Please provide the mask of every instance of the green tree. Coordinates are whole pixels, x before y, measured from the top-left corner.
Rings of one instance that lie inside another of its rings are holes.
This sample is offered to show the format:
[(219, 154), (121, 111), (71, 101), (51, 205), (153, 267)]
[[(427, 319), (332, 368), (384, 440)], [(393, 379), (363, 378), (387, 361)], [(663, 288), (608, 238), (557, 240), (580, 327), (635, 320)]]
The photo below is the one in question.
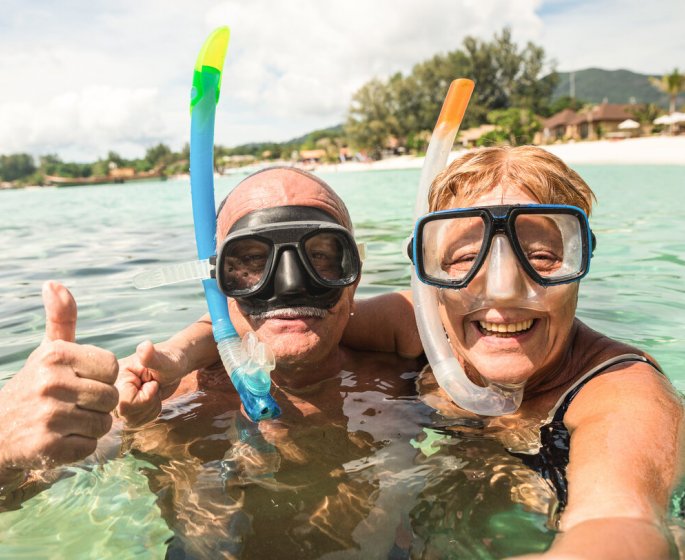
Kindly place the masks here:
[(100, 177), (109, 175), (109, 160), (99, 159), (94, 163), (92, 165), (92, 172), (93, 176)]
[(413, 76), (406, 77), (399, 73), (395, 73), (388, 81), (387, 85), (389, 97), (389, 111), (393, 115), (397, 122), (397, 136), (404, 139), (421, 126), (420, 122), (421, 114), (420, 99), (417, 94), (417, 90)]
[(547, 66), (544, 49), (529, 42), (523, 49), (513, 42), (510, 28), (505, 28), (488, 42), (470, 36), (463, 41), (463, 48), (435, 56), (415, 65), (409, 75), (395, 74), (385, 82), (375, 79), (369, 82), (356, 92), (348, 116), (346, 130), (352, 143), (361, 148), (370, 149), (376, 158), (388, 136), (395, 136), (410, 149), (422, 150), (424, 137), (433, 129), (443, 101), (452, 80), (459, 77), (468, 77), (476, 81), (476, 88), (463, 124), (466, 128), (487, 122), (489, 113), (495, 110), (521, 107), (541, 115), (549, 114), (550, 99), (559, 78), (554, 70), (543, 78), (542, 74)]
[[(470, 63), (466, 54), (460, 50), (456, 50), (443, 55), (439, 54), (414, 66), (411, 73), (401, 86), (407, 90), (399, 107), (406, 115), (412, 115), (416, 122), (408, 128), (407, 133), (412, 132), (432, 131), (437, 119), (441, 106), (450, 84), (456, 77), (470, 77)], [(473, 118), (473, 113), (469, 111), (466, 116), (465, 126), (469, 127), (469, 120)]]
[(183, 147), (181, 151), (180, 156), (182, 159), (189, 160), (190, 154), (190, 146), (188, 142), (186, 142)]
[(122, 158), (118, 153), (113, 151), (109, 151), (107, 157), (108, 162), (114, 163), (117, 167), (127, 167), (127, 161)]
[(61, 159), (55, 154), (47, 154), (39, 157), (39, 168), (41, 172), (47, 175), (56, 175), (58, 169), (63, 163)]
[(540, 113), (544, 116), (551, 116), (566, 109), (570, 109), (577, 111), (588, 105), (585, 101), (569, 96), (562, 96), (551, 103), (544, 112)]
[(469, 75), (476, 83), (474, 102), (480, 113), (515, 106), (526, 107), (539, 114), (548, 106), (553, 92), (558, 82), (558, 76), (554, 70), (543, 79), (542, 74), (546, 66), (544, 49), (530, 42), (522, 50), (513, 42), (510, 28), (505, 27), (499, 35), (495, 34), (494, 38), (488, 42), (472, 37), (467, 37), (464, 41), (464, 46), (470, 62)]
[(373, 79), (354, 94), (345, 129), (348, 136), (353, 144), (360, 148), (369, 150), (372, 157), (379, 160), (388, 137), (399, 134), (399, 124), (396, 117), (391, 113), (391, 96), (389, 90), (384, 83), (377, 79)]
[(542, 127), (540, 121), (530, 109), (509, 108), (492, 111), (488, 115), (488, 121), (496, 126), (495, 130), (481, 137), (478, 142), (478, 146), (497, 144), (506, 144), (514, 146), (525, 144), (529, 144), (532, 142), (536, 132), (540, 131)]
[(472, 100), (472, 107), (476, 109), (482, 118), (486, 115), (487, 111), (507, 107), (507, 99), (503, 86), (498, 79), (493, 46), (474, 37), (468, 36), (464, 41), (464, 47), (469, 60), (468, 76), (476, 82), (476, 88)]
[(651, 130), (654, 120), (659, 117), (662, 111), (657, 105), (652, 103), (648, 104), (643, 104), (636, 105), (628, 109), (628, 111), (633, 117), (637, 121), (647, 129)]
[(147, 149), (144, 159), (149, 165), (150, 169), (157, 167), (162, 167), (172, 162), (172, 152), (170, 148), (162, 143), (157, 144), (157, 145)]
[(685, 75), (681, 74), (677, 68), (669, 74), (664, 75), (660, 78), (650, 77), (650, 83), (655, 87), (669, 96), (669, 113), (675, 112), (676, 108), (676, 101), (679, 94), (685, 90)]
[(512, 106), (529, 108), (533, 113), (539, 115), (544, 114), (549, 106), (554, 91), (559, 81), (559, 77), (555, 69), (543, 77), (542, 74), (545, 70), (545, 54), (543, 48), (529, 42), (520, 54), (519, 70), (514, 79), (514, 85), (509, 99)]
[(0, 155), (0, 180), (11, 182), (26, 178), (35, 173), (37, 169), (32, 156), (24, 153), (19, 154), (5, 155)]

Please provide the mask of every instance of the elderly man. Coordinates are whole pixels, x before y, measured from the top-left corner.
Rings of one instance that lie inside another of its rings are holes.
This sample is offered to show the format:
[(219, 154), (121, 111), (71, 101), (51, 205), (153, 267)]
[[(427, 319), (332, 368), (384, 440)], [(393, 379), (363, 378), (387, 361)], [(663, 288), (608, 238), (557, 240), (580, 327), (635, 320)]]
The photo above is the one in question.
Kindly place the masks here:
[(43, 298), (46, 315), (46, 331), (44, 341), (29, 357), (24, 366), (0, 391), (0, 487), (9, 490), (24, 481), (29, 470), (72, 462), (90, 455), (95, 450), (98, 439), (108, 432), (112, 423), (110, 412), (117, 404), (118, 395), (114, 385), (118, 369), (116, 358), (112, 353), (96, 347), (75, 344), (77, 305), (70, 292), (62, 285), (47, 281), (43, 287)]
[[(353, 309), (353, 296), (359, 280), (360, 263), (353, 237), (351, 220), (343, 202), (328, 185), (313, 175), (291, 168), (270, 168), (250, 176), (232, 191), (220, 209), (217, 234), (219, 247), (229, 235), (219, 276), (223, 291), (237, 296), (228, 300), (231, 319), (240, 336), (251, 329), (274, 351), (277, 366), (272, 375), (274, 396), (284, 412), (279, 419), (252, 424), (240, 413), (240, 400), (221, 366), (208, 319), (202, 319), (165, 342), (154, 345), (148, 341), (138, 346), (135, 354), (122, 360), (118, 385), (121, 397), (117, 413), (131, 425), (147, 424), (131, 437), (131, 446), (164, 466), (152, 473), (151, 487), (173, 498), (164, 501), (164, 514), (177, 535), (170, 549), (171, 558), (178, 547), (197, 557), (230, 557), (242, 549), (246, 557), (261, 557), (278, 550), (300, 557), (358, 546), (375, 546), (380, 537), (389, 550), (395, 539), (395, 530), (402, 522), (398, 505), (407, 492), (395, 496), (388, 469), (396, 459), (416, 452), (401, 439), (411, 437), (425, 409), (412, 401), (417, 362), (390, 353), (360, 353), (342, 346), (341, 338)], [(379, 459), (385, 482), (382, 493), (370, 471), (346, 473), (345, 465), (360, 461), (374, 462), (375, 453), (398, 447), (392, 458)], [(392, 503), (393, 513), (382, 518), (383, 530), (368, 517), (379, 500)], [(174, 393), (162, 419), (152, 422), (161, 410), (161, 400)], [(264, 491), (278, 486), (279, 491), (269, 493), (266, 507)], [(294, 549), (292, 532), (299, 535)]]
[[(244, 243), (224, 252), (228, 254), (222, 276), (235, 284), (233, 288), (238, 295), (229, 301), (230, 317), (240, 336), (251, 329), (274, 351), (277, 366), (272, 376), (276, 386), (296, 389), (312, 385), (335, 375), (347, 366), (356, 356), (339, 344), (352, 311), (354, 292), (359, 281), (360, 263), (352, 237), (351, 219), (343, 202), (328, 185), (313, 175), (293, 168), (277, 167), (254, 173), (233, 190), (219, 209), (217, 238), (220, 245), (227, 235), (245, 234)], [(220, 360), (212, 337), (210, 321), (206, 317), (163, 343), (155, 345), (148, 341), (143, 342), (132, 356), (122, 361), (118, 385), (121, 397), (117, 413), (131, 425), (142, 424), (156, 417), (161, 409), (161, 400), (171, 395), (188, 372), (213, 366)], [(261, 238), (280, 231), (276, 244), (285, 236), (294, 239), (273, 252), (273, 262), (266, 262), (268, 250), (263, 242), (248, 236), (256, 231)], [(321, 236), (297, 228), (297, 221), (331, 225)], [(417, 334), (411, 333), (406, 341), (398, 341), (396, 347), (415, 349), (413, 355), (419, 354), (421, 347)], [(244, 268), (236, 270), (230, 259), (242, 261)], [(192, 388), (193, 381), (184, 383), (181, 393)], [(343, 271), (330, 269), (341, 263), (348, 269)], [(331, 255), (331, 251), (345, 251), (345, 255)], [(252, 277), (254, 269), (260, 272), (257, 278)], [(327, 277), (335, 278), (335, 282), (325, 282)]]

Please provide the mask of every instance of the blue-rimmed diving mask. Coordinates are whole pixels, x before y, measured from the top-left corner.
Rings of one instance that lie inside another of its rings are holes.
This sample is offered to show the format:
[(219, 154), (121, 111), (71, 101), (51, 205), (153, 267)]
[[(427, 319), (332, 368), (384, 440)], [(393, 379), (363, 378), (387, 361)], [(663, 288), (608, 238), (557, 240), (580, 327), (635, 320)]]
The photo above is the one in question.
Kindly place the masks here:
[(587, 216), (583, 210), (574, 206), (562, 205), (530, 204), (526, 205), (504, 205), (449, 209), (428, 214), (417, 221), (412, 242), (408, 249), (419, 279), (426, 284), (442, 288), (460, 289), (468, 286), (487, 260), (489, 272), (506, 269), (504, 261), (514, 255), (520, 266), (536, 284), (546, 287), (578, 281), (588, 273), (592, 253), (596, 245), (596, 240), (590, 228)]

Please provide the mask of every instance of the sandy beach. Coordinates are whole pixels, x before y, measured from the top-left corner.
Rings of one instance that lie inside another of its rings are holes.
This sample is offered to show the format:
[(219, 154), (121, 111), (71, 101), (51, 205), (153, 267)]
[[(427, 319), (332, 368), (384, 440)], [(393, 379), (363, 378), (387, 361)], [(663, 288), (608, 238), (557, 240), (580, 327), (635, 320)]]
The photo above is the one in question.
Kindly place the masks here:
[[(668, 165), (685, 165), (685, 136), (666, 137), (667, 136), (617, 140), (606, 140), (590, 142), (579, 142), (541, 146), (561, 158), (569, 165), (582, 164)], [(354, 171), (420, 168), (423, 164), (423, 157), (409, 156), (400, 156), (373, 162), (349, 162), (338, 164), (317, 165), (315, 171), (321, 173), (350, 172)], [(450, 155), (450, 161), (462, 154), (465, 150), (455, 150)]]

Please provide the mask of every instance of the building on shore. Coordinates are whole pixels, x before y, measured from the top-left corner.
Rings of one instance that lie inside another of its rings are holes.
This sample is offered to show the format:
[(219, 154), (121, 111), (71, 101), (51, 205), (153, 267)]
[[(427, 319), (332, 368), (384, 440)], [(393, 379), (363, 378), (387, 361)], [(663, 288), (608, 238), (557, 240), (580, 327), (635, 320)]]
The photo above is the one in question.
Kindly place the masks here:
[(476, 146), (479, 139), (483, 136), (495, 130), (497, 126), (490, 124), (484, 124), (477, 127), (467, 129), (459, 132), (457, 139), (457, 142), (461, 144), (464, 148), (471, 148)]
[(536, 136), (535, 144), (547, 144), (560, 141), (577, 140), (598, 140), (604, 138), (623, 138), (640, 134), (640, 129), (629, 131), (622, 130), (619, 125), (625, 121), (634, 118), (630, 110), (635, 106), (631, 104), (612, 104), (607, 102), (577, 111), (567, 108), (543, 121), (543, 131)]

